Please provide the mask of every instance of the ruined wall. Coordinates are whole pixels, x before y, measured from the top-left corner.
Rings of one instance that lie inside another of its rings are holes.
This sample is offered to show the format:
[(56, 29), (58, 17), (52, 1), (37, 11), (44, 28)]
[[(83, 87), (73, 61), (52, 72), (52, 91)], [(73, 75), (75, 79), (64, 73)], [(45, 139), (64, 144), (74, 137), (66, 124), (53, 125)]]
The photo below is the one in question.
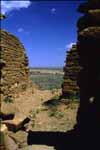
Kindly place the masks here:
[(64, 72), (64, 81), (62, 87), (62, 96), (66, 98), (73, 98), (71, 97), (75, 98), (76, 96), (76, 99), (79, 95), (79, 87), (77, 85), (77, 77), (80, 69), (79, 64), (79, 58), (77, 50), (76, 45), (73, 45), (71, 49), (69, 49), (71, 50), (67, 52), (67, 55), (65, 63)]
[(90, 135), (94, 133), (96, 133), (97, 135), (98, 131), (96, 130), (100, 129), (100, 1), (98, 0), (89, 0), (89, 2), (84, 4), (81, 4), (78, 10), (80, 12), (84, 14), (84, 16), (79, 19), (78, 24), (78, 41), (77, 46), (80, 58), (80, 64), (82, 68), (81, 70), (79, 79), (78, 84), (80, 87), (80, 107), (78, 113), (78, 118), (77, 116), (79, 128), (81, 127), (81, 131), (83, 131), (83, 133), (89, 133)]
[(13, 35), (7, 32), (8, 31), (1, 30), (0, 33), (0, 71), (1, 69), (0, 74), (1, 79), (0, 86), (0, 92), (2, 96), (11, 96), (22, 91), (26, 89), (28, 84), (29, 78), (28, 60), (28, 59), (26, 55), (25, 50), (23, 46), (19, 40)]

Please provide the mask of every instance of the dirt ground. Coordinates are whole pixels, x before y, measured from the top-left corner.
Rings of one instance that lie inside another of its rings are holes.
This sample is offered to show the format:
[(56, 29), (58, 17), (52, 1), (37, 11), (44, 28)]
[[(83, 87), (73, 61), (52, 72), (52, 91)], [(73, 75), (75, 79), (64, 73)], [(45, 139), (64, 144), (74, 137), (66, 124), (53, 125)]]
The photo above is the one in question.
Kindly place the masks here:
[[(64, 103), (57, 105), (44, 105), (44, 103), (48, 101), (57, 99), (61, 93), (61, 91), (59, 90), (55, 92), (47, 91), (48, 90), (42, 91), (41, 91), (37, 89), (31, 90), (30, 90), (21, 94), (20, 96), (15, 99), (13, 103), (2, 103), (2, 111), (5, 111), (5, 113), (15, 113), (16, 116), (22, 115), (22, 114), (27, 116), (31, 118), (31, 120), (29, 124), (27, 126), (27, 130), (38, 131), (58, 131), (65, 132), (71, 129), (72, 129), (76, 122), (76, 117), (78, 105), (77, 103), (73, 103), (68, 105), (62, 104)], [(19, 131), (15, 133), (11, 132), (7, 133), (16, 140), (19, 145), (19, 150), (54, 150), (54, 148), (53, 147), (49, 147), (45, 145), (37, 145), (27, 146), (27, 133), (24, 131)]]

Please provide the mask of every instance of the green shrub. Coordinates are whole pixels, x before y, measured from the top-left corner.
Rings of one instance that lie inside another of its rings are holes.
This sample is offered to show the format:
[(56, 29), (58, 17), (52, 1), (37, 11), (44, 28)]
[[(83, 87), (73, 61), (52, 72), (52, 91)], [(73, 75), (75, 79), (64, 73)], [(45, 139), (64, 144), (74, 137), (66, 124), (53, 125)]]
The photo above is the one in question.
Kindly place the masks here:
[(32, 125), (31, 123), (33, 129), (35, 125), (36, 113), (36, 112), (37, 111), (33, 110), (31, 112), (30, 110), (30, 115), (29, 116), (31, 119)]
[(49, 99), (46, 103), (45, 101), (43, 105), (47, 107), (48, 107), (49, 110), (53, 110), (57, 109), (57, 107), (60, 103), (59, 104), (59, 99), (51, 99), (50, 101)]
[(48, 113), (49, 117), (54, 117), (58, 119), (60, 119), (64, 117), (64, 114), (61, 112), (60, 112), (56, 109), (54, 110), (49, 111), (49, 115)]
[(59, 119), (63, 118), (64, 116), (65, 115), (61, 112), (57, 111), (56, 116), (55, 117)]
[(7, 103), (13, 103), (14, 101), (11, 96), (7, 96), (4, 98), (4, 102)]
[(49, 111), (49, 115), (48, 113), (49, 117), (54, 117), (56, 114), (56, 112)]
[(74, 101), (75, 100), (79, 100), (80, 96), (79, 92), (73, 92), (69, 93), (66, 97), (68, 99)]
[(35, 126), (35, 120), (32, 120), (32, 125), (31, 123), (33, 129)]
[(36, 112), (37, 111), (34, 110), (30, 111), (30, 117), (31, 119), (35, 119), (36, 117)]

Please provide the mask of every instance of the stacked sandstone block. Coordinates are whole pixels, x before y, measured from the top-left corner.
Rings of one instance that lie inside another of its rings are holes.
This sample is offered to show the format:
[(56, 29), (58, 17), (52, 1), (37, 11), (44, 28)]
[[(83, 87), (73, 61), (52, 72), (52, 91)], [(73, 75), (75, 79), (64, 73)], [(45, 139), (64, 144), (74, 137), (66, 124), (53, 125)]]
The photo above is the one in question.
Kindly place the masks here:
[(0, 86), (0, 94), (5, 97), (6, 96), (11, 96), (17, 93), (26, 89), (28, 84), (29, 78), (28, 60), (28, 59), (26, 55), (25, 50), (23, 46), (18, 39), (13, 35), (7, 32), (8, 31), (1, 30), (0, 33), (0, 75), (1, 79)]
[(78, 10), (80, 12), (84, 14), (84, 16), (79, 19), (78, 24), (78, 39), (77, 48), (79, 53), (80, 59), (80, 64), (82, 68), (81, 70), (78, 84), (80, 88), (80, 106), (78, 114), (78, 123), (85, 131), (88, 130), (87, 132), (93, 133), (94, 129), (95, 129), (95, 133), (97, 133), (96, 130), (98, 130), (99, 127), (100, 129), (100, 0), (89, 0), (88, 3), (81, 4)]
[(72, 98), (72, 97), (74, 98), (79, 96), (79, 87), (77, 85), (77, 77), (80, 69), (79, 64), (79, 58), (77, 50), (76, 45), (73, 45), (71, 49), (69, 49), (71, 50), (67, 52), (67, 55), (65, 63), (64, 72), (64, 81), (62, 87), (62, 93), (63, 97), (68, 98)]

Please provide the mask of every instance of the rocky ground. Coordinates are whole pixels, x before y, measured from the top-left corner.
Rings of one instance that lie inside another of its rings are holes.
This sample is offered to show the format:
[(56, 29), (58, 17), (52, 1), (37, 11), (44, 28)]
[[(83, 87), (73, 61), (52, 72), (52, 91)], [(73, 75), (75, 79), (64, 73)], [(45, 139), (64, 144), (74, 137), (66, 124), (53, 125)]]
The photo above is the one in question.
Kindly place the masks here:
[[(76, 116), (78, 105), (76, 102), (66, 105), (62, 103), (58, 103), (58, 98), (61, 92), (60, 90), (54, 92), (48, 91), (41, 91), (37, 89), (32, 90), (34, 91), (29, 90), (29, 91), (25, 93), (25, 92), (21, 94), (21, 96), (16, 98), (13, 103), (2, 103), (2, 111), (5, 113), (14, 113), (16, 121), (14, 123), (19, 121), (20, 120), (19, 118), (29, 117), (30, 118), (30, 122), (24, 126), (27, 128), (25, 130), (27, 131), (19, 130), (15, 133), (11, 131), (7, 131), (6, 134), (6, 145), (12, 145), (10, 147), (12, 147), (12, 150), (16, 150), (16, 146), (18, 150), (51, 150), (55, 149), (53, 147), (49, 147), (46, 145), (36, 145), (28, 146), (27, 143), (27, 138), (28, 132), (29, 130), (36, 131), (54, 131), (52, 132), (58, 131), (65, 132), (73, 128), (74, 125), (76, 121)], [(9, 147), (9, 146), (6, 146), (9, 148), (6, 150), (10, 150)]]

